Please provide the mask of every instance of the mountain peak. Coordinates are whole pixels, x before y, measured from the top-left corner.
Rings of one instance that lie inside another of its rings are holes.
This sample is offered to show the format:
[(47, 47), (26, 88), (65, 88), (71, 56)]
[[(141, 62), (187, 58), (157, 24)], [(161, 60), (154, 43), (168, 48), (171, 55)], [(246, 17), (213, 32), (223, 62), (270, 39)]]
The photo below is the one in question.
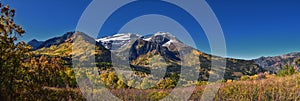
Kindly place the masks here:
[(28, 42), (38, 42), (38, 40), (36, 39), (32, 39), (32, 40)]
[(35, 39), (34, 39), (30, 41), (29, 40), (28, 45), (32, 46), (32, 50), (36, 50), (43, 42), (44, 41), (39, 41)]

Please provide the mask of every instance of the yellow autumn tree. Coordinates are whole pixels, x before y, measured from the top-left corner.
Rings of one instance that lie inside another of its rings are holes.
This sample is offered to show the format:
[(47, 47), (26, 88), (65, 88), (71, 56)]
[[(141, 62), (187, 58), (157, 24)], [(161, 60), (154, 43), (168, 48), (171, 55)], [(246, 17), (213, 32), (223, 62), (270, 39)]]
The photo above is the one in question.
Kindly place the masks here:
[(21, 90), (23, 90), (18, 88), (23, 88), (21, 82), (23, 78), (22, 72), (21, 72), (23, 68), (22, 64), (25, 58), (26, 58), (26, 54), (29, 52), (30, 48), (26, 43), (22, 41), (18, 41), (18, 38), (22, 36), (25, 32), (22, 27), (14, 22), (14, 18), (16, 10), (12, 9), (7, 5), (8, 6), (4, 6), (1, 2), (0, 4), (0, 8), (1, 12), (0, 19), (0, 96), (2, 100), (10, 100), (17, 96), (16, 92)]

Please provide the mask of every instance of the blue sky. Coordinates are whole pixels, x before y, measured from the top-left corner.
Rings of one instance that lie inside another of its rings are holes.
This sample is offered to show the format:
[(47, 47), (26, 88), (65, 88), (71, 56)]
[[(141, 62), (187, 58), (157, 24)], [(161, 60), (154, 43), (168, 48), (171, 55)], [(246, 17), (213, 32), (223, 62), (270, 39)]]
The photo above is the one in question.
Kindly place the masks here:
[[(283, 54), (291, 52), (299, 52), (300, 50), (299, 44), (300, 42), (300, 1), (294, 0), (207, 0), (208, 3), (214, 11), (223, 29), (226, 41), (228, 58), (229, 57), (248, 59), (256, 58), (262, 56), (271, 56)], [(32, 39), (45, 40), (53, 37), (62, 35), (66, 32), (75, 30), (76, 25), (82, 13), (92, 0), (14, 0), (1, 0), (7, 3), (13, 8), (17, 9), (15, 21), (23, 26), (27, 32), (22, 39), (28, 41)], [(137, 27), (136, 29), (143, 29), (144, 26)], [(205, 48), (202, 50), (207, 52), (210, 50)]]

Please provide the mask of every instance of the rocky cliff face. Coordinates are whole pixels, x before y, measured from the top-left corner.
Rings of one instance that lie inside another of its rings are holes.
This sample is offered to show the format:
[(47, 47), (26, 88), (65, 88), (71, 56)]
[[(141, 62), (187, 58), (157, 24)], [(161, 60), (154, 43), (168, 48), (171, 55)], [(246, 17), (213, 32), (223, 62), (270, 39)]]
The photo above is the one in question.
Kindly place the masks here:
[(135, 60), (139, 57), (141, 56), (149, 53), (154, 54), (158, 54), (162, 56), (166, 61), (180, 61), (179, 53), (173, 42), (175, 42), (176, 38), (170, 35), (171, 34), (163, 33), (157, 33), (152, 36), (148, 38), (140, 38), (134, 42), (131, 48), (130, 53), (130, 60)]

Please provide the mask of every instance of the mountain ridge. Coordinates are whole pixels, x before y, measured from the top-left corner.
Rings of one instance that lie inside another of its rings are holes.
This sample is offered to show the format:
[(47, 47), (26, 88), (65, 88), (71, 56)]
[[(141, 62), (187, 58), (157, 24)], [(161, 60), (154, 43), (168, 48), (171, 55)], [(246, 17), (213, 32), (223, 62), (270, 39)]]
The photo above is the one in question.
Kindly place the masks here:
[(287, 65), (287, 64), (292, 65), (297, 68), (298, 72), (300, 70), (299, 65), (298, 67), (295, 63), (296, 59), (299, 59), (300, 57), (300, 52), (292, 52), (290, 53), (289, 53), (277, 56), (259, 57), (261, 58), (253, 59), (253, 60), (262, 67), (268, 70), (272, 73), (277, 73), (277, 71), (281, 69), (282, 66)]
[[(291, 52), (280, 54), (282, 55), (267, 56), (261, 56), (256, 58), (248, 59), (242, 58), (230, 57), (226, 57), (224, 58), (229, 58), (243, 60), (256, 60), (262, 58), (269, 58), (276, 57), (284, 55), (299, 53), (300, 53), (300, 52), (293, 51), (295, 52)], [(40, 45), (36, 45), (34, 44), (38, 44), (46, 42), (48, 40), (54, 39), (52, 38), (50, 38), (44, 41), (41, 41), (37, 39), (33, 39), (27, 42), (27, 44), (28, 44), (34, 48), (35, 47)], [(94, 40), (98, 41), (96, 42), (100, 42), (102, 41), (98, 40), (102, 38), (99, 38)], [(64, 35), (68, 33), (74, 33), (74, 31), (70, 31), (72, 32), (68, 32), (64, 34), (62, 35)], [(120, 33), (123, 34), (132, 34), (134, 33)], [(106, 37), (101, 37), (104, 38), (109, 37), (111, 36), (104, 36)], [(58, 37), (53, 37), (56, 38), (62, 37), (60, 36), (56, 36)], [(141, 36), (138, 34), (134, 34), (136, 35)], [(150, 34), (148, 35), (152, 35), (154, 34)], [(119, 34), (114, 34), (117, 35)], [(40, 46), (39, 48), (41, 48)], [(107, 48), (106, 46), (105, 48)], [(36, 50), (35, 48), (34, 50)]]
[(45, 47), (47, 48), (53, 45), (58, 45), (63, 43), (64, 42), (74, 34), (74, 32), (67, 32), (67, 33), (61, 36), (56, 37), (48, 39), (49, 40), (42, 41), (38, 41), (35, 39), (32, 40), (27, 43), (31, 46), (32, 46), (32, 50), (35, 50)]
[[(177, 71), (181, 69), (177, 67), (180, 66), (180, 58), (191, 58), (187, 56), (196, 56), (197, 56), (195, 60), (199, 60), (201, 64), (199, 64), (201, 73), (200, 78), (206, 80), (207, 80), (210, 69), (211, 61), (213, 59), (217, 60), (223, 57), (217, 57), (200, 51), (183, 43), (171, 34), (166, 32), (159, 32), (152, 35), (142, 36), (131, 33), (123, 34), (118, 34), (97, 39), (91, 38), (87, 39), (95, 42), (97, 47), (101, 47), (99, 51), (102, 51), (106, 54), (99, 55), (102, 60), (109, 61), (110, 57), (110, 52), (118, 52), (120, 53), (125, 52), (129, 52), (129, 59), (132, 66), (136, 68), (141, 68), (138, 70), (148, 70), (151, 66), (151, 59), (154, 58), (159, 59), (158, 56), (165, 60), (167, 66), (172, 67), (170, 71)], [(267, 67), (269, 65), (263, 65), (262, 61), (268, 61), (263, 58), (249, 60), (230, 58), (225, 58), (227, 61), (227, 66), (225, 76), (228, 79), (236, 79), (244, 75), (252, 75), (268, 71), (272, 73), (276, 73), (277, 72)], [(70, 56), (71, 52), (71, 38), (75, 32), (69, 32), (59, 37), (51, 38), (45, 41), (41, 41), (33, 40), (31, 44), (32, 46), (36, 45), (34, 51), (41, 53), (60, 50), (65, 50), (58, 53), (69, 53), (63, 56)], [(178, 52), (181, 51), (188, 55), (182, 57)], [(123, 55), (116, 54), (117, 57), (126, 60)], [(43, 44), (37, 45), (32, 43), (35, 43), (43, 42)], [(51, 47), (56, 47), (50, 51)]]

